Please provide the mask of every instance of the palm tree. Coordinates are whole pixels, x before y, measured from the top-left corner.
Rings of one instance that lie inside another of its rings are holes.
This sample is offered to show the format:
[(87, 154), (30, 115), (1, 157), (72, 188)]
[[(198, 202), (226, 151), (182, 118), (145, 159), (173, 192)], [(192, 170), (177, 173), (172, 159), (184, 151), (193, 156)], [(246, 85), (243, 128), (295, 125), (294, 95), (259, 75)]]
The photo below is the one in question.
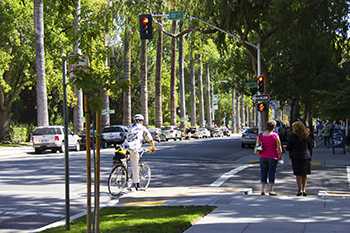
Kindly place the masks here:
[(36, 52), (36, 62), (37, 82), (36, 91), (37, 97), (36, 95), (37, 103), (37, 122), (38, 126), (46, 126), (49, 124), (48, 115), (47, 92), (46, 88), (45, 71), (45, 65), (44, 42), (44, 25), (43, 4), (43, 0), (34, 0), (34, 22), (35, 30)]
[(194, 67), (193, 50), (193, 40), (191, 41), (190, 54), (190, 59), (189, 57), (190, 63), (190, 76), (191, 94), (191, 127), (195, 127), (196, 125), (197, 120), (196, 115), (196, 84)]
[(123, 94), (123, 125), (127, 125), (131, 124), (131, 37), (126, 23), (125, 29), (124, 48), (124, 79), (127, 84), (126, 85), (126, 89), (124, 89)]
[[(184, 37), (181, 35), (179, 38), (179, 71), (180, 89), (180, 110), (181, 126), (184, 127), (185, 127), (186, 123), (186, 112), (185, 93), (185, 89), (184, 70), (184, 50), (183, 46), (184, 42)], [(181, 31), (183, 23), (181, 20), (180, 27), (179, 26), (180, 30)]]
[[(157, 47), (156, 68), (155, 89), (155, 126), (159, 128), (160, 127), (161, 127), (163, 123), (162, 108), (162, 85), (161, 87), (162, 81), (161, 83), (162, 75), (162, 66), (163, 46), (163, 34), (161, 26), (159, 26), (158, 35)], [(162, 24), (161, 18), (160, 20), (160, 24)]]
[[(172, 39), (171, 45), (172, 49), (171, 62), (171, 73), (170, 92), (170, 117), (171, 123), (172, 125), (176, 125), (176, 63), (176, 39), (174, 36)], [(176, 21), (174, 20), (172, 23), (172, 33), (175, 34), (177, 25)]]
[(203, 88), (202, 71), (202, 64), (201, 55), (198, 55), (198, 61), (199, 65), (198, 70), (198, 86), (199, 94), (198, 92), (199, 98), (199, 125), (202, 127), (206, 126), (205, 125), (205, 120), (204, 103), (204, 95)]
[(211, 88), (210, 75), (209, 68), (209, 64), (207, 61), (205, 68), (206, 66), (206, 71), (205, 88), (205, 111), (207, 127), (211, 127), (212, 125), (212, 112), (211, 95)]
[[(77, 104), (74, 108), (73, 113), (74, 133), (78, 133), (82, 132), (83, 128), (83, 96), (82, 89), (79, 89), (75, 84), (74, 86), (74, 93), (77, 99)], [(74, 33), (77, 37), (75, 41), (74, 50), (74, 54), (77, 56), (81, 55), (80, 45), (79, 26), (80, 22), (81, 6), (80, 0), (76, 0), (76, 4), (74, 24)], [(74, 78), (74, 73), (72, 73), (72, 78)]]
[(140, 56), (141, 70), (140, 74), (141, 86), (141, 112), (144, 116), (144, 123), (147, 127), (148, 123), (148, 88), (147, 84), (148, 80), (147, 73), (147, 40), (141, 40), (141, 52)]

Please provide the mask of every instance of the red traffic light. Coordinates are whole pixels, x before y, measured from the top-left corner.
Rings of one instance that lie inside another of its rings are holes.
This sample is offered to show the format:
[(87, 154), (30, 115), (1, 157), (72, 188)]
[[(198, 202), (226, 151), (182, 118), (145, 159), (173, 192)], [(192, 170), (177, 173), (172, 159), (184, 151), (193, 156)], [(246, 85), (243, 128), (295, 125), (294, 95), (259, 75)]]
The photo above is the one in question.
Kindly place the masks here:
[(147, 26), (148, 26), (149, 20), (147, 16), (142, 16), (140, 21), (141, 23), (144, 27)]
[(153, 19), (151, 14), (144, 14), (139, 16), (140, 32), (140, 36), (142, 40), (148, 39), (152, 39), (153, 35), (153, 30), (152, 25)]
[(261, 75), (257, 77), (257, 82), (258, 90), (261, 94), (265, 92), (265, 77)]

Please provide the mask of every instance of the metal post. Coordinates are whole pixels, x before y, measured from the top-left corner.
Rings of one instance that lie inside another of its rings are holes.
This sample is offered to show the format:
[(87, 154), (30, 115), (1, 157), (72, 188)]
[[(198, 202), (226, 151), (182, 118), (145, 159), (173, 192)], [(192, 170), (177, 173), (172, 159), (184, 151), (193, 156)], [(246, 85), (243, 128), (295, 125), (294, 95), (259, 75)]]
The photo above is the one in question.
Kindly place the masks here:
[[(260, 42), (258, 42), (257, 45), (257, 73), (257, 77), (261, 75), (261, 65), (260, 48)], [(258, 110), (257, 112), (258, 130), (260, 134), (263, 130), (262, 125), (262, 114), (264, 113), (259, 112)], [(258, 91), (258, 95), (263, 94)]]
[(69, 179), (69, 161), (68, 140), (68, 124), (67, 103), (67, 92), (66, 87), (67, 89), (66, 76), (66, 61), (67, 60), (63, 59), (62, 70), (62, 74), (64, 101), (63, 105), (64, 125), (64, 153), (65, 163), (64, 161), (65, 167), (65, 228), (66, 230), (70, 230), (70, 200)]

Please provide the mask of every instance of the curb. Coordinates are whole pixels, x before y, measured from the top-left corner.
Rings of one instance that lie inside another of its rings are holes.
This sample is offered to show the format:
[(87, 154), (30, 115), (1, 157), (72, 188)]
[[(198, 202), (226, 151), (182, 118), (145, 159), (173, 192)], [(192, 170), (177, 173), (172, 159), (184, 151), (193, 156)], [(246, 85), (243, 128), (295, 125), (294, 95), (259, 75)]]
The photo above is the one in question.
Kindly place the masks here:
[[(65, 219), (63, 219), (58, 221), (57, 221), (42, 227), (28, 232), (36, 233), (41, 232), (45, 230), (57, 227), (64, 226), (65, 224)], [(115, 199), (117, 200), (111, 200), (107, 203), (103, 205), (100, 206), (100, 209), (108, 207), (112, 207), (116, 206), (119, 202), (119, 199)], [(86, 215), (86, 211), (85, 210), (81, 212), (74, 215), (70, 217), (70, 222), (72, 223), (73, 221)]]

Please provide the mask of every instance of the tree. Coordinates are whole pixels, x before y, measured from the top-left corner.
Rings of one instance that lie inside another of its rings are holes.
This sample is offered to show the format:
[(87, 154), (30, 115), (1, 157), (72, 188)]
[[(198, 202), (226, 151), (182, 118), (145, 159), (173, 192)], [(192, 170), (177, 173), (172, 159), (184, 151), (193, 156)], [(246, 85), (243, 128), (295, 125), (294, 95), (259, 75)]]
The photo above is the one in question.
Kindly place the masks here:
[(43, 0), (34, 0), (34, 18), (36, 49), (36, 61), (37, 83), (36, 89), (37, 97), (37, 122), (38, 126), (47, 126), (49, 123), (48, 116), (47, 93), (45, 75), (45, 63), (44, 40), (44, 23), (43, 4)]

